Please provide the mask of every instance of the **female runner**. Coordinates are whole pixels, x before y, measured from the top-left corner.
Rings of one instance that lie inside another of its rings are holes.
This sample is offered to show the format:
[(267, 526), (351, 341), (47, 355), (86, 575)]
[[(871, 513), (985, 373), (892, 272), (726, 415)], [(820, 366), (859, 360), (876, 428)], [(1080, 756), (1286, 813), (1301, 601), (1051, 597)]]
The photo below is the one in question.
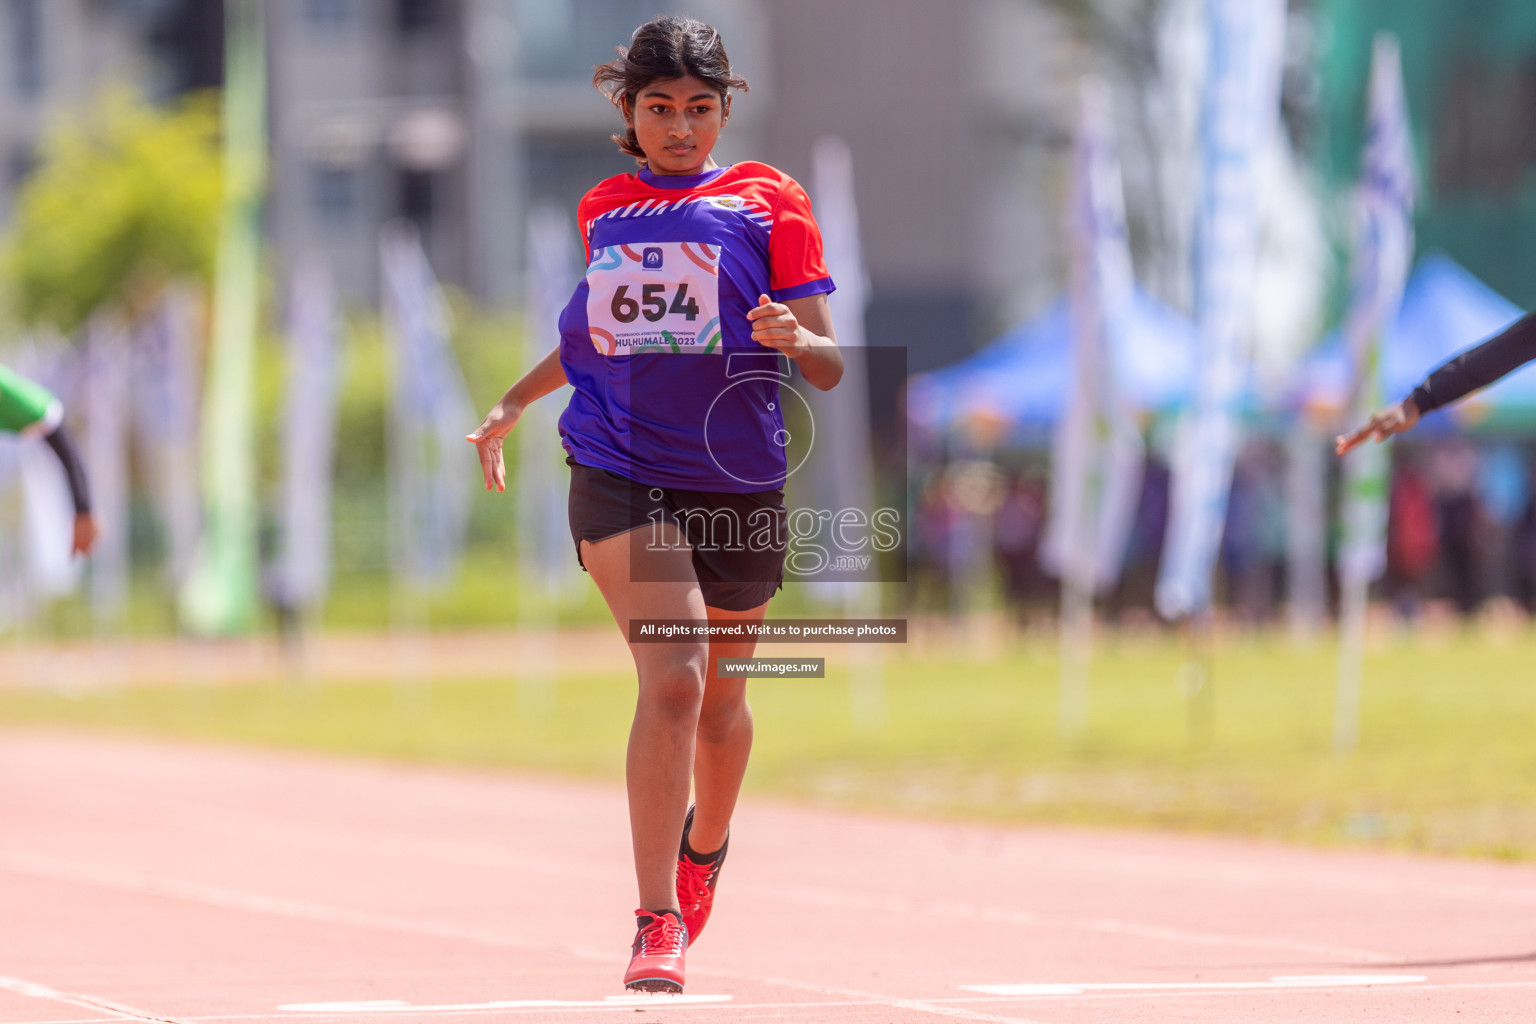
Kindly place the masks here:
[(714, 28), (692, 19), (666, 16), (641, 25), (616, 60), (595, 69), (594, 84), (612, 99), (626, 126), (614, 141), (639, 164), (637, 172), (607, 179), (588, 192), (577, 209), (589, 267), (560, 319), (561, 344), (510, 388), (468, 440), (476, 443), (487, 489), (505, 490), (502, 443), (530, 402), (568, 382), (575, 390), (558, 426), (571, 470), (569, 516), (578, 559), (594, 580), (628, 642), (638, 674), (638, 696), (625, 765), (640, 909), (625, 986), (635, 990), (681, 992), (685, 950), (707, 921), (753, 736), (744, 680), (717, 676), (718, 660), (751, 657), (754, 640), (729, 638), (645, 643), (630, 623), (650, 619), (706, 620), (713, 626), (759, 622), (782, 579), (787, 541), (783, 495), (788, 437), (777, 398), (790, 359), (811, 386), (830, 390), (843, 375), (826, 297), (833, 290), (807, 194), (791, 177), (761, 162), (718, 167), (711, 153), (731, 114), (731, 90), (745, 91)]
[(1406, 398), (1373, 414), (1365, 424), (1353, 432), (1336, 438), (1336, 453), (1342, 455), (1370, 438), (1380, 442), (1392, 435), (1404, 432), (1415, 426), (1423, 415), (1456, 401), (1470, 393), (1486, 386), (1536, 358), (1536, 312), (1524, 317), (1493, 338), (1452, 358), (1437, 368)]

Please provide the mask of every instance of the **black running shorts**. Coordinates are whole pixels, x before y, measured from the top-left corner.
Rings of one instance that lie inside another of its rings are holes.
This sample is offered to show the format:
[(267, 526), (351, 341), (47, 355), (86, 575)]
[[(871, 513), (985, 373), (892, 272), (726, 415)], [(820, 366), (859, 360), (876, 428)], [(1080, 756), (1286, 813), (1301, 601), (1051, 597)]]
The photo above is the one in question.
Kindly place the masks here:
[(677, 524), (690, 545), (693, 571), (707, 607), (743, 612), (766, 603), (782, 585), (787, 542), (787, 513), (782, 489), (745, 493), (688, 490), (647, 486), (614, 472), (582, 465), (567, 457), (571, 472), (568, 508), (570, 527), (580, 563), (582, 541), (596, 542), (636, 529), (655, 529), (660, 522)]

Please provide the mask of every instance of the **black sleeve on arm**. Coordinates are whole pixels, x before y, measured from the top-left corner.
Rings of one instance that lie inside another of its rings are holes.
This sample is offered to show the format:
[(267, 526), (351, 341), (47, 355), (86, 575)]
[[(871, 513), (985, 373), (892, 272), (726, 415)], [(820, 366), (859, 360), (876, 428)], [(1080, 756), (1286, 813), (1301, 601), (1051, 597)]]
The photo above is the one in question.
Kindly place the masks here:
[(77, 514), (89, 513), (90, 509), (90, 499), (89, 490), (83, 465), (69, 436), (64, 427), (61, 425), (45, 436), (45, 440), (58, 456), (65, 470), (74, 506)]
[(1526, 316), (1486, 342), (1456, 356), (1433, 371), (1409, 396), (1422, 414), (1452, 403), (1472, 392), (1490, 384), (1524, 364), (1536, 358), (1536, 312)]

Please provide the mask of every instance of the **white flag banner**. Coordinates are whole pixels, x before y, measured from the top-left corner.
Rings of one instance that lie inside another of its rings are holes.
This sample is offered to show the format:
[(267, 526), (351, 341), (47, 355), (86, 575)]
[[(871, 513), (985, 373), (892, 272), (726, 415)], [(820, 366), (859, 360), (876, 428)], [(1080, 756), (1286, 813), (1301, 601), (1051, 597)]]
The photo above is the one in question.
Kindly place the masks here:
[(1258, 249), (1260, 160), (1277, 133), (1285, 12), (1285, 0), (1208, 0), (1208, 66), (1202, 108), (1203, 183), (1196, 233), (1195, 300), (1199, 334), (1199, 363), (1193, 402), (1180, 418), (1172, 462), (1172, 489), (1167, 539), (1155, 599), (1160, 614), (1173, 619), (1210, 609), (1214, 566), (1224, 525), (1234, 463), (1240, 439), (1241, 404), (1249, 383)]
[(90, 588), (93, 613), (98, 621), (114, 620), (125, 607), (129, 589), (129, 451), (128, 440), (131, 360), (130, 338), (100, 315), (88, 323), (84, 383), (86, 432), (84, 460), (92, 494), (92, 506), (102, 530), (90, 557)]
[(1042, 543), (1041, 560), (1046, 569), (1088, 590), (1104, 590), (1118, 581), (1140, 491), (1145, 451), (1133, 408), (1123, 395), (1118, 378), (1116, 353), (1125, 349), (1134, 287), (1120, 168), (1115, 146), (1110, 92), (1107, 83), (1092, 77), (1082, 83), (1079, 127), (1075, 148), (1074, 190), (1068, 226), (1072, 257), (1073, 379), (1066, 409), (1053, 437), (1051, 515)]
[[(575, 589), (580, 575), (569, 540), (565, 458), (558, 439), (557, 420), (568, 399), (568, 385), (525, 409), (516, 429), (517, 471), (512, 483), (517, 501), (517, 537), (519, 564), (527, 581), (539, 580), (548, 599)], [(525, 373), (560, 343), (559, 319), (579, 279), (580, 257), (575, 246), (576, 230), (569, 217), (557, 206), (547, 203), (532, 210), (528, 222), (526, 272), (524, 287), (524, 352), (522, 369)]]
[(332, 527), (331, 502), (337, 410), (338, 368), (338, 322), (332, 278), (327, 267), (315, 260), (303, 260), (293, 269), (287, 321), (287, 383), (284, 419), (284, 469), (281, 511), (281, 548), (274, 582), (278, 598), (287, 608), (304, 608), (323, 602), (330, 580)]
[[(1381, 359), (1400, 306), (1414, 250), (1413, 217), (1415, 182), (1409, 120), (1404, 93), (1398, 43), (1384, 32), (1375, 39), (1369, 93), (1367, 133), (1357, 203), (1356, 237), (1351, 298), (1344, 331), (1355, 376), (1350, 422), (1363, 422), (1381, 403)], [(1379, 577), (1384, 569), (1388, 507), (1389, 455), (1387, 447), (1368, 443), (1345, 456), (1340, 573), (1348, 583), (1364, 584)]]
[(478, 469), (474, 448), (464, 442), (464, 433), (478, 421), (449, 339), (449, 311), (414, 227), (396, 224), (383, 232), (381, 243), (386, 331), (392, 355), (393, 388), (390, 435), (392, 561), (395, 571), (424, 587), (446, 584), (456, 570), (468, 529), (469, 489)]
[(179, 586), (190, 568), (200, 526), (201, 495), (198, 474), (201, 384), (198, 336), (199, 304), (194, 290), (176, 286), (163, 294), (157, 309), (144, 320), (135, 333), (132, 352), (133, 370), (132, 414), (138, 450), (157, 511), (166, 550), (166, 573), (173, 585)]
[[(813, 442), (823, 450), (809, 461), (816, 474), (811, 483), (818, 505), (831, 511), (835, 521), (846, 509), (867, 517), (875, 514), (875, 488), (870, 416), (870, 362), (865, 333), (865, 316), (869, 301), (869, 278), (863, 255), (851, 154), (847, 143), (839, 137), (824, 137), (813, 146), (813, 200), (829, 273), (838, 290), (828, 298), (836, 337), (845, 370), (837, 386), (828, 392), (804, 388), (814, 421)], [(811, 582), (824, 601), (839, 595), (848, 615), (873, 614), (877, 599), (872, 583), (831, 579)]]

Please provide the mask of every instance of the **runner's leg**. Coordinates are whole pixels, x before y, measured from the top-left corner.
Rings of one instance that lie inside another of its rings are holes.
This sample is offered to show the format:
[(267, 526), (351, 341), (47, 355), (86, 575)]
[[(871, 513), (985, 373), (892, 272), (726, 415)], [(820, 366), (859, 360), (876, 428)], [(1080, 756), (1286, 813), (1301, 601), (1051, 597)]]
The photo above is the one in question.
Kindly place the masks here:
[[(747, 765), (753, 738), (753, 719), (746, 698), (746, 679), (718, 677), (718, 660), (750, 658), (755, 651), (755, 640), (711, 641), (709, 645), (702, 706), (698, 724), (694, 763), (695, 816), (690, 832), (690, 846), (698, 854), (712, 853), (724, 845)], [(747, 611), (731, 611), (710, 607), (707, 614), (712, 622), (762, 622), (767, 603)]]
[[(676, 861), (688, 800), (690, 775), (704, 687), (704, 671), (708, 645), (702, 641), (629, 644), (639, 681), (636, 709), (628, 746), (626, 773), (635, 864), (641, 907), (649, 911), (678, 910), (676, 894)], [(708, 615), (692, 568), (690, 548), (674, 525), (664, 525), (664, 545), (651, 546), (652, 528), (640, 528), (597, 542), (581, 541), (582, 561), (604, 597), (617, 624), (627, 638), (631, 619), (705, 619)]]

